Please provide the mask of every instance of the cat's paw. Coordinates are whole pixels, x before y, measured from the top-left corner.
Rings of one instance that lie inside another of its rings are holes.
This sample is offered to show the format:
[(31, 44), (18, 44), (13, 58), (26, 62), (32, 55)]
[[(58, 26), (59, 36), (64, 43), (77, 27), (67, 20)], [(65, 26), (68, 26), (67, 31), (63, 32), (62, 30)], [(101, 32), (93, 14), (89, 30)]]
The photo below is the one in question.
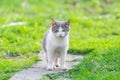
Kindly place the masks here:
[(55, 70), (57, 68), (60, 67), (60, 64), (55, 64), (54, 67)]
[(53, 71), (53, 69), (46, 69), (49, 71)]
[(68, 69), (66, 68), (61, 69), (64, 71)]
[(67, 70), (69, 68), (65, 67), (61, 67), (62, 70)]
[(56, 63), (55, 67), (59, 67), (61, 65), (57, 64)]
[(47, 67), (48, 72), (49, 71), (53, 71), (53, 68)]
[(60, 65), (56, 65), (52, 68), (55, 70), (58, 69)]

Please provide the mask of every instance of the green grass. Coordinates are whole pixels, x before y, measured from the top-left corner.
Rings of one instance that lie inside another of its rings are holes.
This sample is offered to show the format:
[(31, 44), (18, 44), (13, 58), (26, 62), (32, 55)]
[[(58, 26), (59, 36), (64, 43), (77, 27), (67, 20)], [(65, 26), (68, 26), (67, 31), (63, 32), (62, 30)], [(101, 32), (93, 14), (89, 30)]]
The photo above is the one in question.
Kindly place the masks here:
[[(66, 20), (70, 17), (71, 21), (70, 46), (68, 52), (72, 54), (87, 54), (80, 64), (78, 65), (73, 69), (69, 71), (63, 73), (53, 74), (47, 75), (47, 78), (54, 79), (56, 79), (62, 76), (64, 77), (62, 78), (70, 78), (74, 80), (116, 80), (120, 79), (120, 71), (119, 67), (120, 63), (120, 50), (119, 52), (120, 46), (120, 9), (120, 5), (119, 0), (105, 0), (107, 1), (101, 0), (96, 0), (98, 1), (93, 0), (89, 1), (90, 0), (56, 0), (52, 1), (46, 0), (12, 0), (12, 2), (9, 0), (1, 0), (0, 5), (0, 80), (6, 80), (10, 78), (14, 73), (24, 68), (26, 68), (30, 66), (38, 60), (37, 54), (38, 54), (41, 49), (40, 44), (41, 46), (41, 41), (44, 34), (50, 26), (51, 24), (51, 18), (54, 18), (58, 20)], [(12, 22), (24, 22), (27, 24), (23, 25), (19, 25), (9, 26), (8, 24)]]
[(120, 67), (119, 69), (120, 61), (120, 53), (119, 55), (120, 51), (119, 50), (120, 48), (111, 48), (108, 50), (107, 48), (107, 50), (103, 48), (104, 49), (100, 49), (92, 52), (88, 55), (86, 56), (85, 57), (81, 62), (82, 63), (74, 67), (76, 68), (73, 69), (65, 72), (54, 74), (48, 74), (44, 76), (41, 80), (58, 80), (56, 79), (63, 80), (65, 79), (70, 80), (68, 79), (73, 80), (119, 80), (120, 78)]
[(14, 57), (6, 57), (5, 59), (1, 58), (0, 59), (0, 80), (7, 80), (14, 74), (15, 74), (16, 71), (19, 71), (23, 69), (23, 68), (27, 68), (33, 64), (38, 58), (36, 55), (30, 55), (32, 56), (28, 56)]

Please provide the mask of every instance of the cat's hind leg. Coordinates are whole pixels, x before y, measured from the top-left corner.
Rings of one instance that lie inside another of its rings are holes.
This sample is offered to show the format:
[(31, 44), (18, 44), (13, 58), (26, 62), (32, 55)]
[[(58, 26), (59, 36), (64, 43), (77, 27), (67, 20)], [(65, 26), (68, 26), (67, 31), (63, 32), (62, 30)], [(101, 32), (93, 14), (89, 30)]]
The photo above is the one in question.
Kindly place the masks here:
[(55, 53), (54, 64), (54, 68), (56, 68), (60, 66), (59, 61), (60, 54), (57, 50)]
[(60, 66), (59, 61), (59, 57), (55, 57), (54, 65), (54, 69), (55, 68)]
[(60, 66), (59, 62), (59, 58), (58, 57), (55, 61), (55, 66), (58, 67)]

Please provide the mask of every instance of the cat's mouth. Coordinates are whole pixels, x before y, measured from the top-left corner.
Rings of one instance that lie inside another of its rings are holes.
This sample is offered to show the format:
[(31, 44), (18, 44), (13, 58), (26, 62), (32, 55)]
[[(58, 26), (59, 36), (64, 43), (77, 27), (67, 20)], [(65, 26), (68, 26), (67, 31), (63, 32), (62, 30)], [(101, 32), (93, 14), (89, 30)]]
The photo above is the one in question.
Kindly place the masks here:
[(59, 37), (64, 37), (61, 35), (59, 35)]
[(66, 36), (59, 35), (58, 37), (63, 38)]
[(57, 34), (56, 34), (56, 37), (61, 38), (63, 38), (67, 35)]

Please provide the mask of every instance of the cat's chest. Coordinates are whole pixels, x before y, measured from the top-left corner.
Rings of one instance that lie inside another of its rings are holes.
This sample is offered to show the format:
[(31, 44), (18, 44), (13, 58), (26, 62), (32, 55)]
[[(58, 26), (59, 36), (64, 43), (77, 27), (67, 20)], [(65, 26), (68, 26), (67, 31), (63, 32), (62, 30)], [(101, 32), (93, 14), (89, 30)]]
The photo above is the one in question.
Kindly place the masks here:
[(55, 39), (53, 42), (53, 46), (54, 45), (57, 47), (61, 47), (65, 46), (67, 42), (65, 41), (67, 40), (59, 40)]
[(49, 41), (49, 45), (52, 47), (60, 48), (68, 46), (67, 45), (67, 40), (66, 39), (62, 40), (58, 39), (52, 39)]

